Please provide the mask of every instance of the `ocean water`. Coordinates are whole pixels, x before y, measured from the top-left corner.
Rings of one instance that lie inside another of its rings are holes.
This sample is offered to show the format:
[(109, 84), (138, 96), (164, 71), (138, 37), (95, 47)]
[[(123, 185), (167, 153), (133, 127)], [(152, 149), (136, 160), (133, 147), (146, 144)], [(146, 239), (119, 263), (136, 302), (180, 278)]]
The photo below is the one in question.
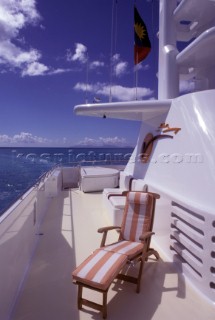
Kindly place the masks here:
[(57, 165), (64, 166), (87, 166), (107, 164), (126, 164), (133, 150), (132, 148), (13, 148), (7, 147), (9, 148), (0, 148), (0, 215), (27, 190), (36, 183), (39, 178), (45, 173)]

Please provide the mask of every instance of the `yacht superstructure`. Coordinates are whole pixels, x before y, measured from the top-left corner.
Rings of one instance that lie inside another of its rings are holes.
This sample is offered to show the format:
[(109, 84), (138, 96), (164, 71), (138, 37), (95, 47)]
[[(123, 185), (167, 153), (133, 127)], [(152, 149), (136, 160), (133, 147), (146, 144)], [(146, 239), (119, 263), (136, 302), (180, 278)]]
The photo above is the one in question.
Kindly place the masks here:
[[(77, 106), (75, 110), (77, 114), (82, 114), (98, 116), (104, 114), (108, 117), (130, 119), (142, 118), (142, 125), (135, 150), (125, 170), (129, 175), (143, 179), (151, 191), (158, 192), (161, 196), (155, 219), (155, 227), (157, 243), (166, 254), (180, 260), (180, 264), (184, 271), (199, 290), (207, 296), (211, 301), (215, 301), (214, 232), (215, 223), (214, 216), (214, 167), (215, 119), (213, 102), (215, 98), (215, 79), (214, 75), (215, 67), (214, 55), (215, 49), (215, 1), (188, 0), (176, 1), (160, 0), (159, 40), (159, 74), (158, 100), (152, 101), (139, 101), (127, 104), (118, 103), (110, 105), (106, 104), (100, 105)], [(144, 139), (148, 133), (152, 134), (155, 140), (150, 160), (143, 164), (140, 158), (143, 148)], [(192, 86), (194, 92), (179, 96), (180, 88), (185, 83)], [(179, 53), (177, 46), (177, 41), (183, 41), (184, 49)]]
[[(159, 53), (159, 93), (158, 100), (85, 105), (75, 106), (76, 115), (84, 115), (131, 120), (141, 120), (142, 124), (135, 149), (123, 172), (141, 181), (148, 186), (149, 191), (158, 193), (161, 197), (157, 203), (154, 227), (155, 235), (153, 241), (161, 256), (159, 263), (149, 260), (145, 267), (141, 294), (137, 296), (132, 288), (121, 289), (119, 282), (111, 287), (109, 318), (140, 319), (214, 319), (215, 309), (215, 205), (214, 194), (215, 176), (214, 171), (215, 147), (215, 114), (214, 110), (215, 92), (215, 0), (160, 0)], [(0, 299), (0, 319), (60, 319), (83, 319), (100, 318), (99, 314), (92, 312), (78, 311), (76, 307), (76, 287), (72, 284), (71, 275), (72, 269), (98, 247), (100, 239), (96, 232), (97, 228), (109, 224), (109, 219), (102, 198), (102, 192), (84, 193), (79, 187), (79, 168), (58, 168), (25, 195), (20, 203), (15, 204), (0, 220), (0, 252), (1, 262), (0, 266), (1, 288)], [(142, 155), (145, 149), (144, 141), (149, 133), (151, 138), (151, 153), (147, 161), (143, 161)], [(180, 89), (183, 83), (191, 85), (193, 89), (191, 93), (180, 95)], [(177, 41), (184, 41), (185, 47), (180, 53), (177, 48)], [(122, 293), (116, 296), (117, 290)]]

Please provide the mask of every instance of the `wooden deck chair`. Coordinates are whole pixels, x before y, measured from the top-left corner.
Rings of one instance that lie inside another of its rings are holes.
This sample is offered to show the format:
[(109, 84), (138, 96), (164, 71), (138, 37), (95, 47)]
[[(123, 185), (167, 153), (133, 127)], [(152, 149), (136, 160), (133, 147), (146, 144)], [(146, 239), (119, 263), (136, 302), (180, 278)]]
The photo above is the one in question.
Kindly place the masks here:
[[(155, 233), (152, 232), (156, 199), (161, 198), (158, 194), (147, 192), (128, 192), (127, 195), (123, 218), (121, 227), (114, 226), (101, 228), (97, 231), (104, 234), (103, 235), (100, 247), (104, 250), (126, 255), (128, 260), (126, 262), (132, 265), (140, 263), (139, 271), (137, 277), (135, 277), (120, 273), (117, 276), (117, 278), (137, 284), (137, 293), (139, 293), (142, 273), (144, 263), (150, 255), (154, 255), (159, 260), (159, 253), (150, 247), (151, 236)], [(119, 232), (119, 240), (115, 243), (106, 245), (107, 232), (115, 229)]]
[[(149, 255), (154, 254), (157, 259), (160, 257), (156, 250), (150, 248), (150, 238), (153, 233), (152, 230), (155, 206), (155, 202), (159, 197), (159, 195), (148, 192), (129, 192), (126, 197), (126, 204), (121, 228), (116, 226), (101, 228), (97, 231), (104, 234), (101, 243), (101, 247), (95, 251), (73, 271), (72, 275), (74, 283), (78, 285), (78, 308), (81, 309), (83, 305), (93, 308), (102, 312), (104, 320), (107, 316), (107, 293), (112, 282), (116, 278), (128, 281), (137, 284), (137, 292), (140, 292), (140, 284), (143, 266)], [(93, 290), (101, 292), (103, 295), (103, 301), (102, 305), (86, 299), (82, 298), (83, 288), (87, 288)], [(132, 263), (135, 261), (141, 264), (140, 265), (137, 277), (130, 276), (121, 272), (127, 263)], [(119, 241), (113, 244), (105, 245), (107, 235), (108, 231), (114, 229), (119, 230)]]

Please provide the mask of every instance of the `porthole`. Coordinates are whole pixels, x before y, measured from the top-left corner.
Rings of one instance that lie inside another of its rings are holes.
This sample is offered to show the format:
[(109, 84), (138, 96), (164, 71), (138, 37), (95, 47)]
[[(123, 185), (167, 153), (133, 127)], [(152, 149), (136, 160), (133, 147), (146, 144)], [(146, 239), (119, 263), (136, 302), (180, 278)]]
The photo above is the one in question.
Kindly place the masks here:
[(214, 282), (210, 282), (210, 288), (215, 289), (215, 283)]
[(215, 267), (211, 267), (210, 269), (211, 273), (215, 274)]

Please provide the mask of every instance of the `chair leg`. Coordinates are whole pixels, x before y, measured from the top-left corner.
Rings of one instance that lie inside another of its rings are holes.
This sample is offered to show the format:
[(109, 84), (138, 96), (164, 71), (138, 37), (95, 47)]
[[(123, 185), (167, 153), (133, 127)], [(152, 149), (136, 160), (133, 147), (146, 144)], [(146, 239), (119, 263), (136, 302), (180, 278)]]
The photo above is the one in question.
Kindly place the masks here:
[(141, 280), (143, 268), (145, 260), (141, 258), (139, 258), (137, 262), (140, 263), (139, 269), (138, 271), (138, 275), (136, 276), (131, 276), (127, 274), (123, 273), (119, 273), (116, 277), (117, 279), (129, 282), (137, 285), (136, 290), (137, 293), (141, 292), (140, 291)]
[(80, 284), (78, 284), (78, 299), (77, 303), (78, 305), (78, 309), (81, 310), (82, 308), (82, 298), (83, 286)]
[(139, 293), (140, 291), (141, 280), (143, 267), (144, 263), (142, 259), (140, 260), (140, 264), (137, 280), (137, 285), (136, 292)]
[(103, 319), (106, 319), (107, 317), (107, 291), (105, 292), (103, 292), (103, 305), (102, 309)]
[(137, 288), (136, 292), (139, 293), (140, 291), (140, 287), (142, 274), (143, 268), (145, 261), (147, 261), (149, 256), (152, 255), (154, 255), (158, 261), (159, 257), (159, 253), (155, 250), (151, 248), (150, 248), (148, 252), (145, 254), (145, 258), (140, 260), (140, 266), (138, 275), (137, 280)]
[[(96, 289), (86, 285), (80, 284), (82, 283), (77, 283), (78, 285), (78, 292), (77, 301), (78, 309), (81, 310), (83, 306), (84, 305), (99, 311), (102, 313), (103, 319), (106, 319), (107, 317), (107, 297), (108, 289), (104, 291), (102, 290)], [(102, 304), (98, 304), (92, 301), (85, 299), (82, 297), (83, 293), (83, 289), (84, 287), (97, 291), (101, 292), (103, 295), (103, 299)]]

